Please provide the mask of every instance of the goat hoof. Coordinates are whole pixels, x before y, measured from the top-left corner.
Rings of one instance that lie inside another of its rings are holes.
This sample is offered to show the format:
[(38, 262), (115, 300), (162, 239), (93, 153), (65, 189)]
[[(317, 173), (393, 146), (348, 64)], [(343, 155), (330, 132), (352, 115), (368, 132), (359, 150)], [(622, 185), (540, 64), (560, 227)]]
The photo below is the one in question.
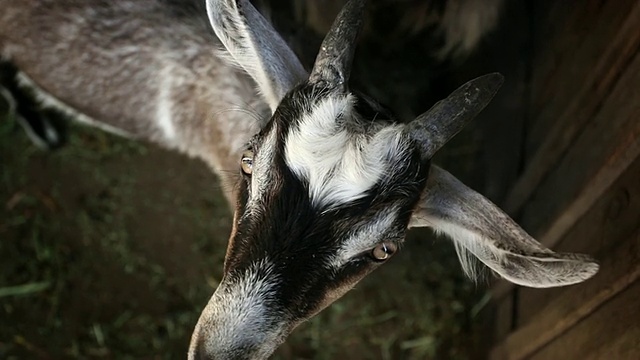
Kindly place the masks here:
[(18, 114), (16, 116), (16, 121), (20, 124), (31, 141), (38, 147), (44, 150), (51, 151), (61, 147), (64, 143), (64, 138), (61, 129), (44, 114), (37, 117), (25, 117)]

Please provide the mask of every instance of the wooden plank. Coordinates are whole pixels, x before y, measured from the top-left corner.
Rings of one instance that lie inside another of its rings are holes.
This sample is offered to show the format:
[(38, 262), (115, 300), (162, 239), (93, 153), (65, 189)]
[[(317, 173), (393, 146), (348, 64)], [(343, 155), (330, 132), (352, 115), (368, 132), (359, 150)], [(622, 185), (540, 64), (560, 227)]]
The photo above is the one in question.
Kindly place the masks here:
[[(612, 248), (632, 235), (640, 222), (640, 156), (634, 162), (616, 182), (575, 225), (567, 234), (555, 249), (559, 251), (580, 252), (593, 255), (597, 258), (605, 258)], [(573, 291), (573, 287), (560, 287), (562, 288), (546, 289), (520, 288), (520, 294), (517, 309), (517, 321), (519, 327), (535, 319), (539, 312), (557, 297), (564, 293)]]
[(527, 204), (520, 223), (539, 237), (546, 246), (553, 247), (561, 237), (592, 205), (602, 194), (620, 175), (640, 153), (640, 85), (640, 54), (637, 54), (632, 62), (593, 121), (583, 132), (559, 163), (554, 167), (554, 171), (540, 184), (535, 197)]
[[(637, 55), (590, 126), (582, 134), (555, 169), (541, 185), (535, 197), (524, 211), (520, 223), (546, 246), (553, 247), (580, 218), (592, 207), (595, 202), (628, 167), (640, 154), (640, 90), (640, 56)], [(492, 290), (494, 298), (501, 298), (514, 287), (507, 282), (499, 281)]]
[[(534, 24), (534, 53), (532, 73), (531, 115), (534, 120), (529, 126), (529, 153), (545, 141), (550, 130), (560, 122), (573, 123), (573, 118), (558, 118), (582, 90), (592, 85), (594, 79), (600, 79), (611, 70), (619, 71), (625, 66), (598, 68), (612, 41), (624, 42), (637, 36), (632, 32), (620, 33), (638, 1), (631, 0), (610, 1), (594, 0), (579, 0), (566, 4), (552, 4), (549, 12), (537, 18)], [(545, 7), (545, 2), (535, 2), (534, 7)], [(613, 64), (624, 64), (623, 59), (615, 58)], [(626, 61), (632, 56), (628, 54)], [(600, 72), (594, 74), (594, 69)]]
[(612, 332), (605, 333), (608, 338), (607, 343), (600, 346), (590, 353), (585, 355), (584, 359), (587, 360), (594, 359), (592, 360), (607, 359), (636, 359), (640, 358), (640, 335), (637, 324), (639, 318), (631, 312), (625, 319), (635, 318), (632, 323), (629, 324), (629, 331), (627, 331), (621, 326), (617, 327), (618, 332), (615, 334)]
[(501, 342), (511, 331), (513, 327), (513, 319), (514, 301), (513, 294), (510, 296), (506, 296), (495, 303), (496, 310), (495, 311), (495, 317), (493, 335), (493, 343)]
[[(547, 65), (553, 69), (534, 69), (532, 88), (533, 94), (545, 94), (539, 101), (534, 100), (531, 108), (532, 112), (541, 111), (533, 123), (545, 123), (549, 122), (554, 125), (546, 126), (539, 125), (545, 130), (541, 135), (529, 134), (530, 141), (541, 145), (528, 162), (528, 166), (509, 194), (504, 207), (508, 213), (515, 214), (533, 194), (537, 187), (571, 145), (576, 137), (587, 127), (604, 100), (618, 81), (629, 62), (637, 53), (640, 41), (640, 2), (634, 1), (615, 1), (604, 4), (607, 11), (590, 14), (596, 19), (581, 19), (579, 24), (584, 33), (585, 49), (572, 49), (569, 39), (563, 45), (571, 56), (563, 58), (563, 63)], [(598, 31), (603, 24), (615, 25), (617, 30), (603, 39)], [(545, 102), (557, 102), (561, 105), (543, 107)], [(571, 77), (567, 76), (562, 72), (571, 72)], [(542, 83), (535, 82), (540, 79), (547, 79)], [(598, 59), (591, 62), (582, 59)], [(562, 35), (572, 31), (561, 31)], [(630, 2), (633, 6), (625, 8)], [(543, 122), (544, 117), (551, 119)], [(617, 21), (619, 15), (624, 16)], [(549, 51), (555, 53), (553, 49)]]
[(502, 343), (494, 348), (491, 353), (491, 359), (522, 359), (528, 357), (592, 313), (610, 299), (627, 288), (640, 278), (640, 226), (637, 231), (625, 241), (617, 246), (606, 258), (602, 260), (600, 272), (592, 279), (581, 284), (573, 286), (570, 291), (564, 293), (557, 298), (536, 316), (535, 320), (516, 330)]
[(640, 298), (640, 282), (636, 282), (582, 322), (535, 354), (529, 359), (534, 360), (550, 360), (559, 359), (563, 360), (578, 359), (640, 359), (640, 306), (637, 305)]

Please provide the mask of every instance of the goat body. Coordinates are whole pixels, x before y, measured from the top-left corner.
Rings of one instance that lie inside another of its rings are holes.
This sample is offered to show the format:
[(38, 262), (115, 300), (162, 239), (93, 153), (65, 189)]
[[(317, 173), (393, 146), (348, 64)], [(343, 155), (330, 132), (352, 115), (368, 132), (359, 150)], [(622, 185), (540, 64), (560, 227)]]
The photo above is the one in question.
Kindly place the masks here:
[(4, 9), (0, 16), (0, 56), (18, 66), (20, 83), (34, 90), (44, 105), (63, 110), (75, 119), (123, 136), (147, 140), (201, 158), (215, 170), (237, 169), (237, 156), (250, 136), (259, 130), (259, 120), (268, 117), (264, 103), (257, 93), (254, 82), (245, 74), (226, 62), (221, 44), (211, 30), (202, 7), (198, 13), (198, 5), (187, 2), (155, 0), (105, 2), (101, 1), (1, 0), (0, 7)]
[(350, 90), (349, 78), (356, 40), (362, 21), (365, 1), (351, 0), (344, 6), (324, 41), (312, 70), (308, 74), (287, 44), (247, 0), (208, 0), (201, 6), (169, 0), (110, 1), (92, 0), (0, 0), (0, 55), (18, 67), (22, 85), (35, 89), (41, 102), (73, 114), (75, 118), (125, 136), (149, 140), (205, 160), (216, 171), (238, 169), (238, 181), (232, 198), (235, 204), (234, 225), (226, 256), (222, 281), (202, 313), (194, 331), (189, 352), (189, 358), (240, 359), (267, 358), (297, 325), (324, 309), (394, 254), (409, 227), (428, 226), (453, 238), (465, 271), (473, 276), (472, 259), (477, 259), (501, 276), (517, 284), (536, 287), (562, 286), (582, 282), (597, 273), (598, 265), (586, 255), (556, 253), (541, 246), (495, 205), (431, 162), (432, 155), (488, 104), (502, 84), (502, 76), (494, 73), (470, 81), (408, 124), (397, 123), (388, 111), (364, 95)]

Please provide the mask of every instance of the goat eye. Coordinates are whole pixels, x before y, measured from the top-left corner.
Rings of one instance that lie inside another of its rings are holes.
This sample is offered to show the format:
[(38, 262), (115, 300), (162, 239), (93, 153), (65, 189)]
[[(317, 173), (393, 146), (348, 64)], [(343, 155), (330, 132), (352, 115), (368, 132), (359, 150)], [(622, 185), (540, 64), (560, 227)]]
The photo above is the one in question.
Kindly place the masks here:
[(397, 245), (393, 242), (384, 242), (379, 244), (372, 250), (371, 255), (375, 261), (384, 261), (391, 257), (395, 253), (397, 249)]
[(254, 154), (252, 150), (247, 150), (242, 154), (241, 161), (241, 168), (243, 173), (247, 175), (251, 175), (252, 171), (252, 167)]

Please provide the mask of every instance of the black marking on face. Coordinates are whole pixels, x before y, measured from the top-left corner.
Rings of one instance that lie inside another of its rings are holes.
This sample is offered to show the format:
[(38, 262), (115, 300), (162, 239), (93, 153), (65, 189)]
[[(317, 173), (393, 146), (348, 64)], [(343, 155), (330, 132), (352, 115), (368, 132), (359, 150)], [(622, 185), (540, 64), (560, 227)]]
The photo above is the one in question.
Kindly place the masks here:
[[(355, 256), (337, 267), (332, 263), (347, 238), (376, 218), (376, 214), (396, 208), (394, 224), (379, 234), (379, 242), (390, 240), (402, 243), (412, 211), (420, 196), (427, 178), (428, 164), (422, 164), (417, 150), (410, 148), (395, 158), (381, 159), (381, 161), (395, 161), (393, 172), (381, 177), (363, 196), (353, 201), (332, 207), (315, 207), (309, 195), (309, 184), (292, 172), (286, 163), (284, 153), (286, 134), (294, 128), (301, 117), (312, 108), (314, 99), (309, 96), (320, 94), (326, 96), (332, 91), (304, 86), (287, 95), (268, 124), (250, 143), (257, 160), (261, 151), (273, 151), (268, 164), (254, 163), (254, 169), (267, 166), (272, 176), (267, 191), (257, 194), (251, 194), (251, 176), (245, 176), (238, 185), (237, 221), (225, 262), (225, 281), (233, 282), (235, 278), (243, 275), (252, 264), (266, 259), (284, 280), (277, 285), (277, 298), (274, 310), (286, 312), (292, 320), (305, 318), (316, 312), (323, 302), (327, 293), (345, 286), (350, 287), (381, 263), (371, 258), (370, 251)], [(364, 118), (381, 114), (380, 109), (375, 109), (371, 102), (359, 99), (355, 108), (357, 116), (343, 121), (353, 121), (349, 126), (356, 131), (368, 131), (375, 130), (386, 125), (380, 119)], [(272, 132), (276, 132), (275, 148), (267, 150), (263, 147), (263, 142)], [(259, 197), (260, 209), (250, 208), (247, 203), (257, 201)]]

